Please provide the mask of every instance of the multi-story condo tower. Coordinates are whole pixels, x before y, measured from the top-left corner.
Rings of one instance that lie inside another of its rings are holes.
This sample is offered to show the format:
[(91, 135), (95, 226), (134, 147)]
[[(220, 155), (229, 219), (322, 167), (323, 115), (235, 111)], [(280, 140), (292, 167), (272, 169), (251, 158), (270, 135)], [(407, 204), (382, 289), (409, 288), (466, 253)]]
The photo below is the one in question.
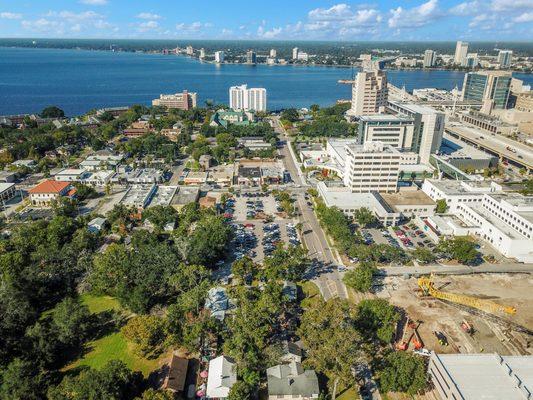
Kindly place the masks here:
[(224, 61), (225, 54), (224, 51), (216, 51), (215, 54), (215, 62), (218, 63), (223, 63)]
[(182, 93), (170, 94), (161, 94), (159, 98), (152, 101), (152, 106), (160, 106), (177, 109), (188, 110), (197, 106), (197, 93), (183, 91)]
[(387, 78), (385, 71), (377, 69), (359, 72), (352, 86), (352, 96), (351, 107), (347, 113), (348, 116), (357, 117), (364, 115), (370, 115), (382, 112), (387, 104), (388, 95)]
[(500, 66), (500, 68), (506, 68), (510, 67), (512, 59), (513, 51), (511, 50), (500, 50), (498, 56), (498, 62)]
[(462, 100), (469, 100), (480, 101), (484, 103), (484, 109), (490, 108), (505, 109), (509, 98), (510, 88), (512, 77), (512, 73), (508, 71), (480, 71), (467, 73), (464, 78), (462, 93)]
[(252, 50), (248, 50), (246, 54), (246, 63), (249, 64), (256, 64), (256, 57), (257, 59), (256, 53)]
[(293, 60), (297, 60), (298, 59), (298, 55), (299, 51), (298, 47), (294, 47), (296, 48), (293, 48), (292, 53), (292, 58)]
[(436, 52), (433, 50), (427, 49), (429, 50), (425, 50), (424, 55), (423, 66), (427, 68), (428, 67), (432, 67), (435, 65), (436, 59)]
[(454, 63), (458, 65), (465, 66), (466, 61), (467, 57), (469, 43), (467, 42), (458, 41), (456, 44), (456, 48), (454, 58)]
[(270, 52), (270, 58), (275, 58), (277, 57), (277, 53), (276, 49), (271, 49)]
[(267, 105), (267, 94), (265, 88), (248, 88), (246, 84), (242, 84), (244, 85), (230, 87), (229, 92), (229, 98), (230, 108), (237, 111), (266, 111)]

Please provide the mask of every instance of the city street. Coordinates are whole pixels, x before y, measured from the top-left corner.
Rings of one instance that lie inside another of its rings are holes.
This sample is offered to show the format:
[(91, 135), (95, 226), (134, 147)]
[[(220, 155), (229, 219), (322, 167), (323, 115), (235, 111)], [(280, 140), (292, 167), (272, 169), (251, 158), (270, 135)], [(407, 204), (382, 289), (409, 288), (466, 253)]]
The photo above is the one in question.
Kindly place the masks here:
[(309, 252), (310, 257), (316, 259), (320, 262), (320, 266), (316, 271), (316, 276), (312, 280), (318, 287), (323, 297), (326, 301), (334, 297), (348, 298), (347, 290), (342, 280), (342, 275), (337, 269), (337, 265), (341, 264), (334, 254), (335, 250), (329, 246), (324, 233), (314, 212), (311, 206), (307, 205), (305, 198), (305, 193), (301, 188), (307, 185), (302, 181), (298, 167), (289, 150), (289, 139), (284, 130), (280, 125), (279, 119), (274, 118), (276, 132), (280, 135), (282, 146), (279, 151), (284, 163), (285, 167), (289, 172), (296, 188), (290, 191), (296, 194), (297, 198), (296, 203), (301, 213), (300, 220), (303, 224), (302, 231), (302, 239)]

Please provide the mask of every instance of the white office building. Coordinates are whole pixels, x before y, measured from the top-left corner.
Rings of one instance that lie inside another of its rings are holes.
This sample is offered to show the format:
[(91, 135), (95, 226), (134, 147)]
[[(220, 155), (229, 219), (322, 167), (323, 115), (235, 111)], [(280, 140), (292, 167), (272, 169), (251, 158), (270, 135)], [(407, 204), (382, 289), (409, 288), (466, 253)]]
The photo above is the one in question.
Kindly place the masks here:
[(225, 54), (224, 51), (217, 51), (214, 53), (215, 57), (215, 62), (218, 63), (223, 63), (224, 61)]
[(352, 94), (351, 107), (347, 112), (347, 116), (354, 117), (376, 114), (382, 112), (387, 104), (388, 94), (386, 73), (378, 69), (368, 71), (363, 71), (358, 73), (352, 87)]
[(445, 119), (445, 114), (434, 109), (433, 108), (412, 103), (405, 103), (397, 101), (388, 101), (388, 109), (395, 112), (406, 116), (413, 119), (414, 123), (414, 127), (411, 151), (419, 154), (421, 163), (428, 164), (430, 159), (430, 155), (436, 153), (441, 148)]
[(506, 68), (510, 67), (512, 59), (513, 51), (511, 50), (500, 50), (498, 56), (498, 62), (500, 66), (500, 68)]
[(389, 145), (397, 149), (406, 150), (411, 150), (413, 141), (414, 125), (414, 120), (409, 117), (401, 115), (396, 116), (387, 114), (377, 114), (373, 115), (363, 116), (359, 117), (358, 134), (359, 145), (368, 142), (381, 142), (386, 145)]
[(468, 48), (469, 44), (467, 43), (469, 42), (457, 41), (456, 46), (454, 58), (454, 63), (458, 65), (465, 66), (466, 60), (467, 60)]
[(271, 49), (270, 52), (270, 58), (274, 58), (274, 60), (277, 56), (277, 52), (276, 49)]
[(431, 67), (435, 66), (436, 60), (436, 52), (433, 50), (427, 49), (429, 50), (425, 50), (424, 55), (423, 63), (423, 67), (428, 68), (426, 67)]
[(267, 94), (265, 88), (248, 88), (246, 84), (242, 84), (244, 85), (230, 87), (229, 92), (229, 98), (230, 108), (236, 111), (266, 111), (267, 107)]
[(352, 193), (365, 193), (374, 191), (381, 192), (395, 192), (397, 187), (400, 164), (402, 156), (397, 150), (390, 146), (379, 142), (366, 142), (362, 145), (347, 145), (345, 148), (346, 154), (344, 179), (344, 185), (350, 189)]
[(190, 45), (186, 47), (186, 54), (190, 56), (194, 55), (194, 48)]
[(205, 57), (205, 50), (206, 49), (202, 48), (201, 47), (199, 57), (200, 59), (204, 59)]

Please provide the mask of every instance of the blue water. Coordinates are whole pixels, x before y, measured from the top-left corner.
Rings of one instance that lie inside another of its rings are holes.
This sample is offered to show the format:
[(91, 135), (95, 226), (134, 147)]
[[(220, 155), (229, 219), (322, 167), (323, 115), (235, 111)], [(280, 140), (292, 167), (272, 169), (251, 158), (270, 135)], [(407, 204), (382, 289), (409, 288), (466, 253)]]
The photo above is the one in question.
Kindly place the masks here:
[[(267, 88), (269, 110), (285, 107), (303, 107), (315, 103), (323, 106), (332, 104), (338, 99), (350, 99), (350, 85), (337, 84), (337, 80), (350, 78), (351, 70), (346, 68), (279, 66), (215, 65), (184, 57), (131, 53), (116, 53), (99, 51), (44, 49), (0, 48), (0, 115), (38, 112), (48, 105), (58, 105), (69, 115), (78, 115), (95, 108), (140, 104), (148, 104), (161, 93), (172, 93), (186, 89), (198, 93), (200, 105), (207, 99), (223, 103), (228, 103), (228, 87), (243, 83)], [(392, 83), (410, 90), (414, 88), (429, 87), (451, 89), (457, 85), (461, 87), (464, 73), (455, 71), (415, 71), (388, 71), (388, 77)], [(515, 75), (533, 85), (533, 75)]]

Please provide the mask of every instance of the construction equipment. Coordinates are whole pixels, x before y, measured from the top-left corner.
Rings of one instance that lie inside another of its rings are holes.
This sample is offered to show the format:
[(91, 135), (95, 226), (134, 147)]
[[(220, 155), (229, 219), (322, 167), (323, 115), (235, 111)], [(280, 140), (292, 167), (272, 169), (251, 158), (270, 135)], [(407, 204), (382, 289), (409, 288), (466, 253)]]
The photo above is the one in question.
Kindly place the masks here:
[(417, 330), (420, 322), (417, 323), (409, 318), (408, 318), (405, 326), (401, 340), (396, 345), (397, 350), (401, 350), (404, 351), (408, 350), (410, 345), (411, 341), (413, 341), (414, 349), (419, 350), (423, 347), (423, 343)]
[(471, 324), (470, 324), (465, 320), (463, 320), (460, 325), (464, 332), (470, 335), (473, 335), (474, 333), (474, 329)]
[(433, 333), (434, 333), (437, 339), (442, 346), (448, 346), (448, 342), (447, 338), (442, 332), (438, 331), (434, 331)]
[(428, 295), (441, 300), (444, 300), (478, 309), (491, 314), (501, 312), (513, 315), (517, 312), (515, 307), (501, 305), (494, 302), (464, 295), (450, 293), (438, 290), (434, 287), (433, 274), (428, 277), (428, 276), (418, 278), (418, 284), (424, 295)]

